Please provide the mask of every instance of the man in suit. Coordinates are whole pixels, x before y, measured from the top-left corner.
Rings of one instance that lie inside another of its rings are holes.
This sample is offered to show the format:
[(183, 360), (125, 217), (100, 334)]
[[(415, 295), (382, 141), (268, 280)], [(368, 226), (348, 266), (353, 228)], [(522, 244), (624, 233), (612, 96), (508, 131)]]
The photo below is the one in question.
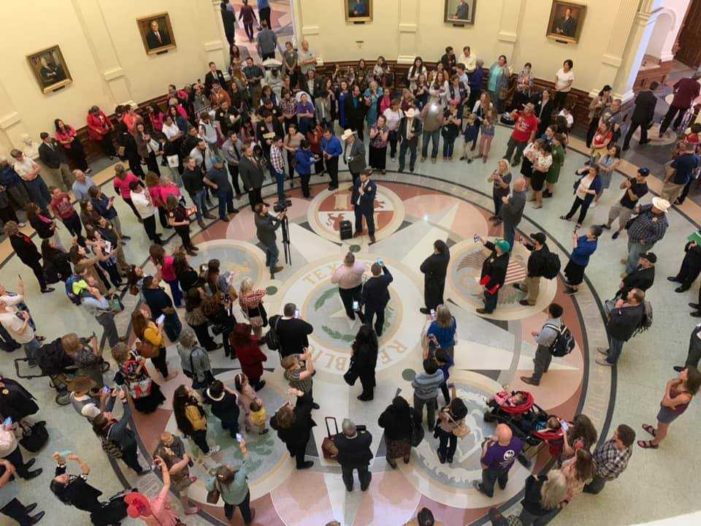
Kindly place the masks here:
[(377, 189), (376, 183), (371, 180), (372, 173), (372, 169), (368, 168), (361, 173), (359, 178), (354, 181), (351, 199), (355, 214), (355, 237), (362, 235), (363, 231), (362, 219), (365, 217), (366, 222), (371, 245), (376, 243), (375, 235), (374, 212), (374, 206)]
[(255, 157), (253, 150), (253, 143), (249, 143), (245, 146), (244, 154), (239, 163), (239, 174), (243, 183), (244, 190), (248, 192), (251, 209), (255, 211), (255, 204), (262, 203), (261, 190), (265, 176), (263, 165), (260, 160)]
[(417, 155), (418, 139), (422, 132), (422, 125), (420, 120), (416, 116), (416, 110), (410, 107), (406, 112), (400, 123), (399, 132), (400, 147), (399, 154), (399, 166), (398, 170), (400, 173), (404, 171), (406, 154), (408, 149), (410, 152), (410, 157), (409, 166), (410, 172), (414, 172)]
[(461, 0), (456, 10), (455, 14), (453, 18), (459, 20), (465, 20), (465, 21), (469, 20), (469, 7), (466, 2), (466, 0)]
[(366, 281), (363, 287), (361, 295), (361, 300), (364, 310), (364, 323), (371, 326), (374, 317), (376, 316), (376, 321), (374, 326), (377, 336), (380, 337), (383, 329), (385, 316), (385, 309), (390, 297), (388, 289), (389, 285), (394, 279), (380, 258), (371, 266), (372, 277)]
[[(274, 118), (273, 113), (267, 110), (263, 110), (261, 113), (262, 121), (260, 118), (256, 125), (256, 136), (260, 144), (266, 158), (269, 159), (271, 145), (275, 137), (276, 138), (284, 138), (284, 131), (282, 126), (278, 119)], [(270, 135), (274, 133), (274, 137)]]
[(565, 36), (573, 38), (575, 37), (577, 25), (577, 20), (572, 17), (572, 10), (566, 7), (564, 16), (557, 21), (555, 28), (555, 33)]
[(151, 50), (166, 46), (171, 45), (171, 39), (166, 29), (159, 29), (159, 24), (157, 20), (152, 20), (150, 23), (150, 29), (146, 36), (147, 46)]
[(349, 129), (346, 129), (340, 139), (345, 143), (344, 154), (344, 161), (347, 165), (352, 176), (354, 185), (360, 174), (366, 169), (365, 148), (364, 143), (356, 137), (356, 132)]
[(73, 178), (64, 149), (46, 132), (41, 132), (40, 136), (42, 143), (38, 148), (38, 152), (41, 160), (51, 174), (57, 179), (62, 180), (67, 191), (70, 191), (73, 182)]
[(628, 131), (624, 139), (623, 150), (628, 150), (630, 146), (630, 141), (636, 129), (640, 127), (641, 131), (639, 144), (642, 145), (648, 143), (647, 132), (650, 125), (654, 117), (654, 113), (657, 102), (654, 92), (659, 86), (658, 82), (654, 81), (650, 84), (649, 89), (645, 89), (639, 92), (635, 100), (635, 106), (632, 115)]
[(204, 92), (206, 97), (209, 98), (211, 94), (213, 82), (217, 81), (223, 88), (227, 84), (222, 71), (217, 69), (215, 62), (209, 62), (209, 70), (205, 76), (205, 88)]

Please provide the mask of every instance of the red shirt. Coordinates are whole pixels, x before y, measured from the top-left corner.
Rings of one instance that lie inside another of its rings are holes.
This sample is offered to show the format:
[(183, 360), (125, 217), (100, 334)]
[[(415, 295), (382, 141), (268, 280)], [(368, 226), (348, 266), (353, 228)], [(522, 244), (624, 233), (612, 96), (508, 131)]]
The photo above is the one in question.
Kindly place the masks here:
[(538, 128), (538, 118), (532, 113), (527, 116), (517, 111), (515, 121), (514, 128), (512, 133), (512, 137), (515, 141), (523, 143), (529, 141), (532, 133)]
[(693, 102), (699, 95), (701, 88), (701, 86), (698, 81), (691, 78), (685, 78), (678, 81), (674, 86), (675, 92), (673, 100), (671, 105), (678, 108), (689, 108)]
[(72, 217), (77, 214), (70, 200), (70, 197), (67, 193), (63, 192), (57, 197), (52, 198), (50, 203), (50, 207), (54, 213), (56, 215), (63, 220), (72, 218)]

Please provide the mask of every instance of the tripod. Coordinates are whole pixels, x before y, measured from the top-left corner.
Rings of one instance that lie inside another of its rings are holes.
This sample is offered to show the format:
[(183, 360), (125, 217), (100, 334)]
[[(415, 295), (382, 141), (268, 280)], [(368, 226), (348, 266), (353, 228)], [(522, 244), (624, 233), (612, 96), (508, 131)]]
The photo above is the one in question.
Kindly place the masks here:
[(285, 263), (290, 266), (292, 265), (291, 253), (290, 248), (289, 225), (287, 216), (284, 216), (281, 220), (282, 241), (285, 259)]

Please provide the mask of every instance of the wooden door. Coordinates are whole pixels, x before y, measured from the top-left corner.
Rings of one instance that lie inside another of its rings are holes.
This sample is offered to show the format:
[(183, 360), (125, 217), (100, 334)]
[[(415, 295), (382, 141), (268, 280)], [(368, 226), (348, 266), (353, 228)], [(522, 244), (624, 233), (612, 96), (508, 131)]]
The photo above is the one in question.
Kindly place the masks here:
[(679, 35), (678, 42), (679, 49), (675, 55), (675, 59), (693, 68), (698, 68), (701, 64), (701, 0), (693, 0), (690, 5), (681, 30)]

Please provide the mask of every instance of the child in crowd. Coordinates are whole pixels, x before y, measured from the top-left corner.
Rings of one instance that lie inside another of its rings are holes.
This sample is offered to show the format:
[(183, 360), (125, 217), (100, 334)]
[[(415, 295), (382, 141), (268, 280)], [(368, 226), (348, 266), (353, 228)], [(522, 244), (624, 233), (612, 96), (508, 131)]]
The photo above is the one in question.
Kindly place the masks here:
[(249, 431), (253, 430), (259, 434), (264, 434), (268, 432), (268, 428), (266, 427), (267, 411), (261, 398), (255, 398), (249, 405), (250, 410), (246, 418), (246, 430)]
[(467, 159), (468, 163), (473, 161), (468, 152), (471, 144), (475, 143), (479, 133), (479, 125), (477, 117), (474, 113), (468, 111), (464, 118), (466, 125), (463, 133), (464, 143), (464, 151), (461, 160)]
[(495, 394), (494, 399), (497, 405), (501, 406), (512, 407), (516, 407), (526, 402), (526, 397), (524, 393), (520, 392), (516, 392), (512, 393), (506, 390), (502, 390)]

